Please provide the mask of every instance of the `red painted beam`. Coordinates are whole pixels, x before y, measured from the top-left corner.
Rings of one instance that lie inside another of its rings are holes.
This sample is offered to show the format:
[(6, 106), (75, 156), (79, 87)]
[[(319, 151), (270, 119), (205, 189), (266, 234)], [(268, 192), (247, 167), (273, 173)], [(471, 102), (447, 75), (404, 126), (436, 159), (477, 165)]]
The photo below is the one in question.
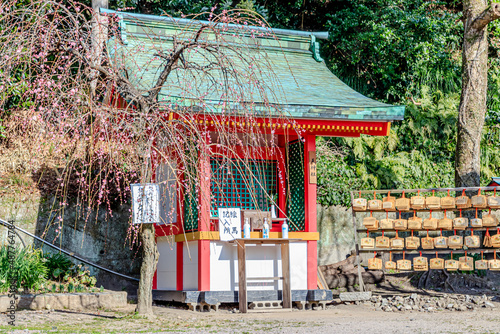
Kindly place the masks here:
[[(320, 136), (343, 137), (358, 137), (362, 134), (377, 136), (387, 136), (389, 132), (391, 122), (385, 121), (345, 120), (313, 119), (297, 119), (281, 117), (276, 118), (233, 116), (225, 116), (213, 114), (207, 114), (203, 113), (191, 115), (186, 113), (182, 114), (164, 112), (164, 120), (174, 119), (180, 122), (191, 123), (195, 122), (210, 131), (215, 131), (222, 126), (226, 127), (226, 131), (239, 132), (248, 132), (252, 127), (254, 132), (274, 134), (288, 134), (292, 135), (298, 131), (302, 137), (306, 133)], [(122, 109), (127, 107), (126, 101), (112, 90), (109, 104)]]
[(317, 262), (318, 264), (317, 257), (317, 241), (307, 241), (307, 289), (312, 290), (317, 289)]
[(235, 158), (239, 158), (243, 159), (245, 158), (265, 160), (277, 160), (278, 154), (276, 147), (274, 150), (268, 147), (252, 147), (248, 146), (244, 147), (240, 146), (232, 146), (230, 150), (223, 147), (218, 147), (213, 145), (209, 147), (212, 157), (216, 158), (220, 157)]
[(177, 226), (172, 224), (166, 224), (158, 225), (160, 224), (155, 224), (155, 233), (156, 237), (161, 237), (165, 236), (174, 235), (182, 233), (182, 230), (179, 230)]
[(387, 136), (390, 129), (390, 122), (384, 121), (337, 120), (294, 119), (286, 119), (250, 118), (232, 116), (230, 117), (224, 117), (217, 115), (210, 115), (200, 114), (194, 116), (190, 119), (184, 119), (183, 122), (190, 123), (196, 123), (210, 131), (220, 131), (220, 127), (224, 127), (225, 131), (236, 132), (247, 132), (251, 131), (260, 133), (275, 134), (284, 134), (293, 135), (298, 133), (302, 136), (309, 134), (314, 134), (319, 136), (358, 137), (362, 134), (377, 136)]
[(210, 291), (210, 240), (198, 240), (198, 291)]

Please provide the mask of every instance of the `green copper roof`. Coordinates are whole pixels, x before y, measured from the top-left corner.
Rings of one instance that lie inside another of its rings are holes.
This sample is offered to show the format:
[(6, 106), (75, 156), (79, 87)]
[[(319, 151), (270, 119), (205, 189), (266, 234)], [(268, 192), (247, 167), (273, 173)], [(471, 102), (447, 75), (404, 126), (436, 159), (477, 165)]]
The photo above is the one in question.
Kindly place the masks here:
[[(221, 101), (227, 100), (225, 106), (230, 105), (236, 109), (238, 105), (251, 104), (255, 108), (266, 108), (267, 104), (280, 105), (293, 117), (298, 118), (340, 120), (377, 120), (384, 121), (401, 120), (404, 116), (404, 106), (394, 106), (382, 103), (366, 97), (350, 88), (329, 71), (324, 62), (320, 57), (316, 38), (327, 38), (327, 33), (314, 33), (281, 29), (273, 30), (273, 36), (259, 34), (266, 28), (254, 27), (245, 27), (246, 32), (239, 29), (237, 38), (233, 38), (234, 30), (230, 27), (224, 37), (225, 43), (238, 45), (233, 49), (226, 49), (223, 54), (231, 59), (230, 63), (243, 75), (237, 78), (225, 78), (220, 70), (194, 73), (180, 69), (173, 71), (160, 93), (159, 100), (168, 103), (195, 104), (212, 111), (221, 111)], [(147, 15), (116, 12), (100, 9), (109, 14), (115, 14), (120, 17), (121, 41), (111, 39), (108, 44), (108, 52), (117, 64), (124, 64), (129, 80), (146, 95), (159, 77), (162, 61), (157, 55), (159, 51), (169, 54), (173, 47), (173, 38), (192, 40), (201, 22)], [(214, 60), (210, 54), (194, 50), (185, 55), (185, 59), (203, 66)], [(208, 42), (213, 42), (214, 34), (202, 37)], [(227, 88), (238, 87), (236, 91), (228, 94)], [(252, 69), (252, 63), (262, 64)], [(258, 80), (258, 86), (251, 83)]]

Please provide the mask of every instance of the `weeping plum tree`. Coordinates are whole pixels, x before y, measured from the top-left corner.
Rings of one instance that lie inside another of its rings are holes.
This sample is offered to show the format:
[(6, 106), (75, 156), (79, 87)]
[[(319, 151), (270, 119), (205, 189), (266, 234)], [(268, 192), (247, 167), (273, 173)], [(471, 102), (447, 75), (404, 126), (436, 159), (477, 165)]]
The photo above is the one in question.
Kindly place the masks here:
[[(112, 202), (129, 200), (129, 183), (152, 181), (152, 172), (159, 162), (169, 164), (179, 191), (188, 199), (198, 200), (200, 177), (196, 172), (199, 166), (199, 155), (216, 145), (222, 168), (238, 165), (248, 184), (266, 191), (250, 167), (250, 157), (259, 159), (256, 148), (266, 144), (271, 151), (278, 147), (273, 139), (266, 141), (257, 124), (257, 118), (282, 118), (283, 124), (293, 129), (293, 122), (268, 98), (279, 99), (280, 89), (264, 50), (260, 46), (258, 37), (273, 38), (265, 23), (250, 11), (227, 11), (206, 13), (210, 20), (204, 23), (192, 21), (191, 29), (179, 28), (170, 45), (166, 44), (151, 31), (147, 31), (148, 41), (144, 44), (125, 43), (120, 32), (120, 17), (114, 14), (102, 17), (80, 3), (39, 0), (30, 2), (13, 0), (0, 4), (0, 110), (9, 109), (5, 124), (6, 140), (28, 148), (31, 168), (52, 165), (57, 166), (54, 189), (56, 213), (50, 223), (59, 234), (64, 224), (64, 211), (73, 196), (83, 208), (78, 212), (88, 220), (93, 209), (105, 206), (110, 216)], [(158, 259), (153, 226), (129, 226), (129, 241), (142, 245), (143, 253), (137, 310), (141, 314), (152, 314), (152, 280)], [(151, 84), (138, 83), (132, 74), (140, 66), (133, 59), (148, 57), (150, 69), (157, 74)], [(158, 97), (172, 75), (182, 79), (175, 88), (181, 91), (175, 101)], [(201, 110), (209, 118), (217, 107), (220, 121), (214, 123), (217, 138), (212, 140), (208, 128), (197, 117)], [(232, 121), (236, 114), (246, 116), (246, 131), (239, 131), (243, 125)], [(237, 147), (239, 156), (237, 164), (229, 156)], [(218, 102), (208, 108), (205, 99), (208, 95)], [(279, 171), (281, 180), (286, 179), (285, 171)], [(258, 31), (250, 26), (261, 26)], [(256, 109), (255, 99), (260, 101)]]
[(487, 25), (500, 17), (500, 3), (493, 3), (489, 5), (487, 0), (466, 0), (463, 5), (464, 18), (465, 18), (463, 47), (462, 54), (462, 92), (459, 110), (457, 129), (457, 142), (455, 158), (455, 183), (457, 187), (480, 186), (480, 146), (486, 111), (487, 89), (488, 52)]

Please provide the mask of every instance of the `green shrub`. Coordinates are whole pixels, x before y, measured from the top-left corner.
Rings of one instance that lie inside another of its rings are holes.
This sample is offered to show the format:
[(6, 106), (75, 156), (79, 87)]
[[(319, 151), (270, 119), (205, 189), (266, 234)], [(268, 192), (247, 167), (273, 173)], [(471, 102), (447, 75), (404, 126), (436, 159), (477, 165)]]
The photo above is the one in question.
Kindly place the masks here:
[[(33, 249), (31, 247), (17, 248), (9, 251), (7, 246), (2, 246), (0, 249), (0, 291), (4, 292), (10, 289), (10, 285), (9, 278), (16, 278), (16, 289), (24, 289), (35, 290), (39, 289), (46, 280), (47, 270), (41, 250)], [(9, 254), (13, 258), (9, 260)], [(10, 266), (12, 262), (14, 266)]]
[[(22, 248), (15, 248), (10, 254), (7, 246), (0, 247), (0, 292), (7, 292), (10, 288), (9, 279), (13, 276), (16, 280), (16, 289), (36, 291), (55, 292), (65, 292), (67, 286), (63, 283), (68, 283), (67, 292), (80, 292), (84, 290), (88, 287), (94, 287), (97, 281), (95, 277), (90, 275), (89, 270), (80, 264), (78, 265), (73, 264), (68, 257), (60, 253), (53, 253), (43, 254), (40, 249), (34, 249), (30, 247)], [(47, 279), (52, 280), (59, 279), (59, 284), (48, 285)], [(13, 260), (14, 266), (10, 267)], [(12, 259), (12, 261), (9, 260), (9, 254)]]
[(47, 260), (45, 264), (48, 270), (47, 277), (49, 279), (60, 279), (73, 265), (70, 259), (65, 255), (61, 253), (46, 253), (43, 257)]

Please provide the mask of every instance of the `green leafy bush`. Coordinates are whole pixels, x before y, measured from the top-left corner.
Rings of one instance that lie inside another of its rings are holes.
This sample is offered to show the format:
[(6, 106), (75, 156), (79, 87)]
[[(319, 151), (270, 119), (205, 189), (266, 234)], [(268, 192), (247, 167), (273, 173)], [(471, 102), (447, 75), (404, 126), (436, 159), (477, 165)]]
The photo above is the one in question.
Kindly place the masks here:
[[(376, 189), (449, 187), (454, 184), (453, 166), (455, 145), (457, 112), (460, 94), (437, 91), (432, 92), (427, 86), (422, 88), (422, 97), (417, 104), (407, 106), (405, 120), (394, 124), (388, 137), (362, 136), (358, 138), (342, 138), (318, 139), (318, 201), (324, 205), (351, 205), (348, 190)], [(331, 149), (325, 151), (323, 141)]]
[[(71, 292), (77, 290), (82, 291), (88, 287), (94, 287), (96, 283), (96, 278), (90, 275), (90, 271), (81, 265), (74, 265), (66, 255), (59, 253), (50, 253), (44, 255), (40, 249), (34, 249), (30, 247), (20, 248), (16, 248), (9, 254), (7, 245), (0, 248), (0, 292), (6, 292), (11, 288), (9, 279), (13, 277), (16, 279), (16, 289), (20, 290), (41, 291), (51, 292), (53, 293), (66, 291)], [(59, 280), (59, 284), (53, 283), (49, 285), (47, 279), (54, 280)], [(12, 260), (8, 259), (10, 255)]]
[(327, 58), (334, 72), (343, 80), (366, 95), (392, 102), (405, 101), (408, 97), (420, 95), (420, 88), (425, 85), (446, 92), (454, 92), (460, 89), (461, 66), (458, 60), (463, 32), (463, 25), (460, 20), (462, 14), (446, 8), (445, 2), (418, 0), (389, 0), (369, 1), (349, 0), (344, 9), (326, 15), (329, 19), (327, 26), (330, 33), (329, 51)]
[(47, 275), (47, 279), (60, 279), (73, 265), (72, 261), (68, 257), (62, 253), (47, 253), (43, 255), (46, 260), (45, 264), (48, 270)]
[[(16, 288), (19, 289), (38, 290), (46, 280), (46, 276), (48, 271), (45, 265), (41, 250), (30, 248), (32, 247), (16, 248), (10, 252), (7, 246), (2, 246), (0, 249), (0, 290), (3, 292), (9, 290), (10, 286), (9, 278), (16, 278)], [(9, 259), (9, 255), (11, 255), (13, 260)], [(10, 266), (12, 262), (14, 266)]]
[(317, 162), (318, 174), (318, 183), (317, 198), (319, 203), (325, 206), (338, 205), (350, 203), (350, 190), (363, 188), (363, 180), (357, 177), (355, 167), (350, 165), (347, 160), (348, 151), (345, 148), (336, 146), (333, 142), (320, 137), (317, 140), (318, 164)]
[(72, 284), (75, 288), (79, 285), (90, 287), (94, 287), (97, 281), (95, 277), (90, 275), (90, 271), (85, 267), (80, 264), (78, 265), (73, 265), (66, 271), (64, 275), (63, 280), (69, 284)]

